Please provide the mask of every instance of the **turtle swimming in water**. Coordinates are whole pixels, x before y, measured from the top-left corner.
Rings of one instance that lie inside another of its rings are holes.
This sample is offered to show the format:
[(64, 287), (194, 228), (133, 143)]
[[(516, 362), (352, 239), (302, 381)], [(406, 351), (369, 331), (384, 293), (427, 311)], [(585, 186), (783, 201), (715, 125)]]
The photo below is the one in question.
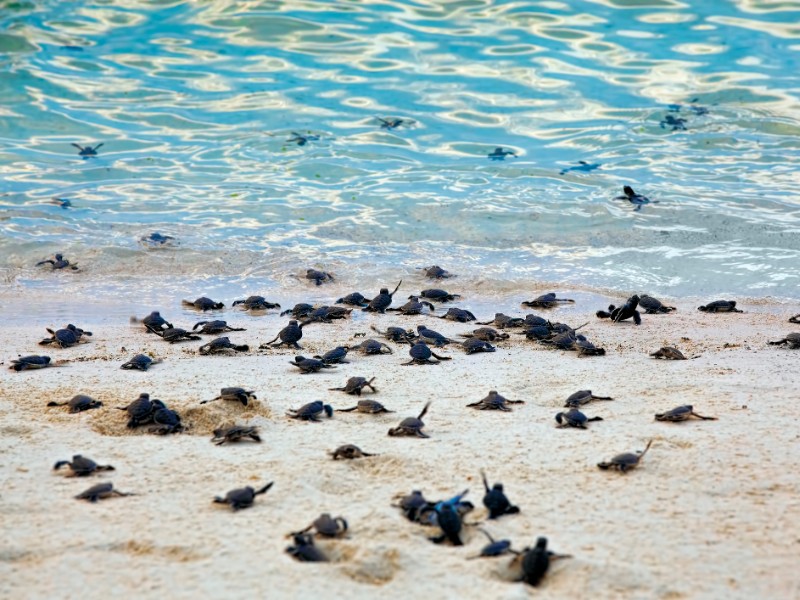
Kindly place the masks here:
[(662, 129), (671, 128), (671, 131), (686, 130), (686, 126), (687, 120), (681, 117), (677, 117), (668, 114), (661, 120), (659, 124)]
[(398, 427), (392, 428), (388, 430), (388, 436), (414, 436), (424, 438), (430, 437), (422, 431), (425, 425), (422, 419), (426, 414), (430, 406), (430, 402), (426, 403), (421, 412), (417, 417), (408, 417), (402, 420)]
[(496, 348), (487, 342), (474, 337), (470, 337), (462, 342), (461, 345), (467, 354), (471, 354), (483, 352), (495, 352)]
[(114, 496), (129, 496), (136, 495), (133, 493), (125, 493), (113, 488), (113, 484), (110, 482), (96, 484), (75, 497), (77, 499), (84, 499), (94, 503), (101, 499), (105, 499)]
[(623, 453), (615, 456), (609, 461), (600, 462), (597, 466), (602, 470), (614, 469), (624, 473), (637, 467), (641, 459), (647, 452), (652, 444), (652, 440), (651, 439), (647, 444), (644, 450), (634, 453)]
[(650, 356), (657, 359), (678, 360), (687, 360), (687, 358), (681, 351), (674, 347), (669, 346), (665, 346), (650, 354)]
[(632, 187), (626, 185), (623, 189), (624, 195), (615, 197), (618, 200), (626, 200), (637, 207), (633, 211), (640, 211), (643, 205), (651, 203), (657, 203), (660, 201), (653, 201), (646, 197), (635, 192)]
[(388, 327), (385, 331), (381, 331), (373, 325), (369, 327), (377, 333), (384, 336), (387, 339), (394, 342), (402, 342), (411, 341), (416, 338), (416, 334), (411, 330), (406, 330), (400, 327)]
[(287, 143), (295, 143), (299, 146), (304, 146), (310, 141), (316, 141), (320, 139), (320, 135), (307, 134), (303, 134), (292, 131), (291, 133), (291, 137), (286, 140)]
[(148, 333), (154, 333), (159, 334), (168, 329), (172, 329), (173, 325), (167, 321), (161, 316), (159, 311), (152, 311), (149, 315), (143, 318), (142, 321)]
[[(274, 347), (278, 347), (284, 344), (288, 347), (290, 346), (298, 349), (302, 349), (297, 342), (302, 338), (302, 330), (303, 324), (298, 325), (297, 320), (290, 320), (288, 325), (282, 329), (274, 339), (261, 345), (260, 348)], [(271, 346), (279, 338), (281, 341)]]
[(51, 265), (52, 270), (57, 270), (64, 269), (68, 268), (72, 270), (78, 270), (78, 267), (76, 263), (72, 263), (68, 260), (63, 258), (63, 255), (57, 252), (52, 259), (47, 259), (37, 262), (35, 266), (41, 266), (47, 264)]
[(393, 354), (393, 350), (386, 344), (373, 339), (366, 339), (359, 344), (351, 347), (351, 350), (356, 350), (361, 352), (366, 355)]
[(328, 562), (329, 560), (325, 554), (318, 548), (314, 544), (313, 536), (308, 534), (298, 534), (293, 537), (293, 545), (288, 546), (285, 551), (297, 560), (301, 562)]
[(429, 278), (436, 279), (441, 279), (454, 277), (455, 276), (444, 269), (437, 265), (432, 265), (434, 266), (420, 268), (424, 271), (424, 275)]
[(380, 127), (383, 129), (392, 130), (397, 128), (404, 124), (408, 124), (410, 122), (408, 119), (404, 119), (392, 117), (376, 117), (381, 123)]
[(574, 299), (563, 299), (557, 298), (556, 294), (551, 292), (539, 296), (533, 300), (522, 302), (522, 305), (527, 307), (548, 309), (556, 307), (561, 303), (574, 303)]
[(249, 507), (253, 505), (256, 496), (265, 493), (273, 486), (274, 482), (270, 482), (263, 487), (257, 490), (249, 486), (242, 488), (232, 490), (227, 493), (224, 498), (218, 496), (214, 498), (213, 503), (228, 504), (235, 511)]
[(338, 346), (335, 348), (326, 352), (322, 355), (315, 355), (313, 358), (320, 360), (327, 365), (336, 364), (342, 364), (349, 363), (345, 359), (350, 349), (350, 346)]
[(236, 306), (241, 305), (244, 310), (258, 311), (278, 308), (282, 308), (280, 304), (267, 301), (263, 296), (255, 295), (251, 295), (244, 299), (236, 300), (232, 303), (232, 306)]
[(639, 295), (632, 295), (623, 306), (617, 307), (613, 305), (609, 305), (608, 312), (604, 311), (597, 311), (595, 315), (599, 318), (607, 318), (616, 323), (632, 318), (636, 325), (641, 325), (641, 313), (637, 310), (640, 300)]
[(305, 278), (314, 282), (318, 286), (324, 283), (329, 281), (331, 282), (335, 281), (333, 275), (327, 272), (321, 271), (314, 269), (309, 268), (306, 272)]
[(419, 296), (432, 300), (440, 302), (448, 302), (462, 297), (458, 294), (451, 294), (444, 290), (432, 288), (433, 289), (428, 289), (422, 290)]
[(97, 471), (112, 471), (116, 469), (110, 465), (99, 465), (92, 460), (81, 455), (73, 455), (72, 461), (63, 460), (57, 461), (52, 470), (58, 470), (65, 465), (69, 467), (71, 476), (87, 476)]
[(593, 401), (612, 401), (613, 397), (604, 397), (595, 395), (589, 390), (580, 390), (570, 395), (565, 402), (564, 407), (571, 408), (579, 408)]
[(335, 368), (333, 365), (327, 364), (323, 361), (318, 359), (308, 358), (301, 355), (297, 355), (294, 361), (289, 363), (290, 364), (299, 368), (302, 375), (303, 374), (314, 373), (319, 371), (324, 368)]
[(435, 307), (430, 302), (424, 301), (420, 301), (418, 296), (410, 295), (406, 303), (397, 308), (388, 308), (389, 311), (395, 311), (408, 316), (421, 314), (426, 306), (433, 312), (435, 311)]
[(655, 415), (655, 421), (680, 422), (695, 418), (702, 420), (717, 420), (717, 417), (709, 417), (700, 415), (694, 412), (692, 405), (682, 405), (663, 413), (659, 413)]
[(590, 418), (576, 408), (571, 408), (565, 412), (559, 412), (554, 416), (559, 428), (570, 427), (584, 429), (586, 429), (586, 422), (602, 421), (603, 417), (594, 417)]
[(646, 294), (640, 297), (639, 303), (639, 307), (645, 310), (645, 314), (660, 314), (672, 312), (676, 310), (676, 307), (666, 306), (659, 300)]
[(332, 407), (318, 400), (304, 405), (297, 409), (290, 409), (287, 411), (287, 415), (295, 419), (312, 421), (316, 422), (319, 421), (319, 416), (323, 413), (330, 419), (333, 415), (333, 411)]
[(51, 366), (51, 358), (47, 356), (35, 355), (30, 355), (28, 356), (20, 357), (17, 359), (11, 360), (11, 365), (9, 368), (18, 372), (25, 370), (42, 369)]
[(144, 246), (151, 248), (165, 248), (177, 245), (176, 239), (172, 236), (162, 234), (158, 232), (154, 232), (146, 236), (140, 237), (139, 242)]
[(171, 344), (183, 341), (195, 341), (203, 339), (199, 336), (180, 328), (173, 327), (165, 330), (156, 332), (163, 339)]
[(193, 301), (185, 300), (182, 301), (182, 305), (188, 307), (196, 309), (204, 312), (210, 310), (219, 310), (224, 308), (224, 304), (221, 302), (216, 302), (209, 298), (205, 297), (199, 297)]
[(356, 411), (362, 413), (368, 414), (391, 413), (396, 412), (394, 411), (386, 409), (381, 403), (374, 400), (363, 399), (358, 401), (356, 406), (345, 409), (337, 409), (338, 412), (349, 412)]
[(520, 509), (516, 506), (512, 505), (504, 493), (504, 486), (500, 483), (496, 483), (490, 487), (485, 473), (481, 470), (481, 475), (485, 490), (485, 494), (483, 498), (483, 504), (489, 511), (488, 519), (495, 519), (503, 515), (520, 513)]
[(198, 322), (193, 326), (192, 331), (197, 331), (199, 327), (198, 334), (214, 335), (235, 331), (246, 331), (246, 328), (235, 328), (228, 325), (226, 321), (222, 320), (213, 320), (211, 321), (202, 321)]
[(82, 146), (76, 143), (71, 143), (71, 145), (79, 150), (79, 156), (86, 158), (93, 156), (97, 156), (97, 150), (105, 144), (102, 142), (93, 147), (91, 146)]
[(767, 342), (771, 345), (779, 345), (786, 344), (792, 349), (796, 349), (800, 348), (800, 333), (789, 333), (782, 340)]
[(68, 402), (58, 402), (52, 401), (47, 404), (48, 407), (67, 406), (69, 407), (68, 413), (77, 413), (92, 409), (103, 407), (103, 403), (83, 394), (74, 395)]
[(334, 303), (339, 304), (344, 304), (361, 307), (368, 305), (371, 301), (358, 292), (353, 292), (339, 299)]
[(218, 428), (213, 431), (213, 438), (210, 440), (217, 445), (222, 445), (229, 442), (237, 442), (244, 439), (249, 439), (255, 442), (261, 442), (261, 438), (258, 434), (258, 427), (254, 426), (230, 425)]
[(309, 526), (302, 530), (291, 535), (305, 534), (313, 529), (317, 535), (331, 538), (344, 536), (348, 530), (348, 522), (342, 517), (333, 517), (328, 513), (322, 513), (319, 517), (312, 522)]
[(345, 444), (338, 447), (335, 451), (331, 453), (333, 460), (337, 460), (340, 458), (349, 460), (358, 458), (376, 456), (375, 454), (366, 453), (358, 447), (352, 444)]
[(354, 394), (360, 396), (365, 387), (369, 387), (373, 393), (377, 391), (371, 383), (376, 379), (374, 377), (368, 380), (366, 378), (355, 376), (348, 379), (344, 387), (329, 388), (329, 391), (343, 391), (348, 394)]
[(724, 300), (717, 300), (703, 306), (698, 307), (698, 311), (705, 312), (715, 313), (722, 312), (731, 312), (742, 313), (745, 312), (736, 308), (736, 301)]
[(577, 165), (569, 167), (563, 169), (558, 173), (561, 175), (565, 175), (566, 173), (575, 171), (578, 172), (590, 172), (602, 166), (598, 163), (589, 163), (583, 160), (579, 160)]
[(508, 404), (520, 404), (525, 402), (520, 400), (517, 401), (509, 400), (502, 396), (496, 390), (491, 390), (486, 397), (476, 402), (467, 405), (465, 406), (475, 408), (479, 410), (498, 410), (508, 412), (512, 411)]
[(241, 387), (224, 387), (221, 390), (219, 395), (209, 400), (200, 401), (200, 404), (206, 404), (218, 400), (239, 402), (244, 406), (248, 406), (248, 403), (257, 399), (254, 391), (249, 391)]
[[(419, 341), (411, 345), (409, 353), (411, 360), (405, 363), (401, 363), (401, 365), (426, 364), (439, 364), (440, 361), (447, 360), (451, 360), (451, 357), (440, 356), (432, 352), (428, 346), (423, 341)], [(432, 357), (438, 360), (435, 361), (430, 359)]]
[(516, 153), (511, 150), (507, 150), (501, 147), (495, 147), (493, 151), (487, 154), (487, 157), (491, 160), (504, 160), (506, 156), (517, 157)]
[(390, 293), (387, 288), (381, 288), (378, 295), (373, 298), (362, 310), (364, 311), (384, 313), (387, 308), (391, 305), (393, 296), (397, 291), (402, 283), (402, 279), (397, 285), (395, 289)]
[(198, 350), (199, 354), (206, 355), (221, 353), (230, 350), (237, 352), (247, 352), (250, 347), (246, 344), (233, 344), (228, 337), (224, 336), (222, 337), (218, 337), (203, 345)]

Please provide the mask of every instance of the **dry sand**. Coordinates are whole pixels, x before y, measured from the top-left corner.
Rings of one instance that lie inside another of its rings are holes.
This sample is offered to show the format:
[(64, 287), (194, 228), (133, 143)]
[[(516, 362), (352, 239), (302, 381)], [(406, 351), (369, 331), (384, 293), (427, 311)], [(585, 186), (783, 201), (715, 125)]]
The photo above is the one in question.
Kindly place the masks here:
[[(0, 597), (26, 598), (174, 597), (178, 598), (399, 597), (522, 598), (796, 598), (800, 596), (800, 437), (797, 424), (800, 352), (765, 343), (799, 327), (786, 322), (797, 307), (749, 304), (745, 314), (703, 314), (684, 301), (674, 315), (645, 316), (642, 327), (597, 320), (588, 306), (549, 313), (574, 325), (590, 320), (585, 333), (609, 351), (606, 357), (578, 358), (575, 354), (548, 350), (515, 334), (494, 353), (468, 356), (456, 347), (443, 351), (454, 360), (438, 366), (402, 366), (408, 350), (394, 344), (394, 356), (351, 356), (351, 362), (320, 374), (300, 375), (288, 363), (294, 351), (277, 350), (230, 357), (196, 355), (197, 342), (170, 345), (129, 325), (97, 327), (89, 345), (43, 353), (71, 361), (63, 367), (17, 373), (7, 370), (10, 358), (39, 351), (40, 325), (0, 330), (5, 364), (0, 381), (0, 465), (1, 489)], [(507, 581), (509, 557), (467, 561), (486, 541), (474, 528), (465, 531), (465, 547), (436, 546), (426, 539), (433, 531), (407, 521), (391, 506), (393, 496), (420, 488), (428, 498), (447, 498), (467, 487), (477, 508), (468, 519), (522, 548), (545, 534), (554, 550), (575, 556), (556, 563), (539, 590)], [(358, 312), (351, 321), (306, 327), (303, 354), (314, 355), (369, 329), (368, 324), (412, 326), (422, 322), (451, 336), (474, 327), (425, 317), (373, 316)], [(397, 413), (377, 416), (341, 412), (319, 424), (286, 418), (285, 410), (319, 398), (338, 408), (354, 405), (355, 397), (328, 391), (353, 375), (376, 376), (376, 399)], [(329, 564), (300, 564), (284, 553), (288, 533), (304, 527), (323, 511), (346, 517), (351, 526), (349, 538), (319, 543), (336, 561)], [(125, 428), (126, 415), (113, 407), (127, 404), (145, 390), (184, 415), (189, 432), (164, 437)], [(555, 428), (553, 417), (570, 393), (587, 388), (616, 400), (591, 404), (583, 412), (605, 418), (585, 431)], [(479, 471), (484, 468), (523, 512), (486, 522)], [(263, 444), (211, 445), (209, 430), (226, 421), (259, 425)], [(236, 513), (210, 500), (232, 488), (274, 481), (275, 486), (249, 509)], [(53, 463), (79, 453), (116, 466), (116, 472), (70, 479), (51, 470)], [(257, 346), (271, 338), (287, 319), (271, 315), (246, 320), (248, 331), (228, 334), (234, 342)], [(650, 438), (655, 442), (638, 470), (626, 475), (598, 470), (595, 463), (621, 452), (642, 449)], [(433, 400), (426, 422), (430, 439), (390, 438), (385, 433), (405, 416), (416, 415), (427, 400)], [(94, 483), (107, 480), (138, 495), (85, 504), (72, 497)], [(231, 384), (254, 389), (260, 400), (248, 409), (232, 403), (198, 404)], [(673, 424), (654, 422), (653, 414), (685, 403), (720, 419)], [(526, 403), (507, 413), (464, 408), (492, 389)], [(44, 406), (51, 400), (65, 400), (84, 392), (104, 402), (104, 408), (75, 415)], [(145, 373), (119, 370), (120, 363), (139, 351), (151, 351), (165, 360)], [(353, 461), (332, 461), (327, 453), (345, 442), (381, 456)], [(647, 353), (671, 343), (697, 359), (677, 362), (651, 360)], [(241, 314), (227, 310), (221, 318), (241, 324)]]

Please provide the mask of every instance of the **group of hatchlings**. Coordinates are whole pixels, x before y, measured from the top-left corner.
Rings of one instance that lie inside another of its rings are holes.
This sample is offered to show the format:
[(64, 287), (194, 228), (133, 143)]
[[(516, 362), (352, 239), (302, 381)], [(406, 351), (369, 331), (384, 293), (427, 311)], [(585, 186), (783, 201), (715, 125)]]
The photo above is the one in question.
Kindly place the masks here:
[[(432, 314), (436, 310), (432, 302), (448, 302), (460, 297), (440, 289), (426, 289), (398, 308), (390, 307), (402, 280), (391, 293), (386, 287), (370, 300), (356, 292), (339, 299), (332, 307), (299, 304), (280, 314), (294, 317), (271, 341), (259, 347), (265, 350), (283, 345), (298, 349), (305, 325), (347, 318), (354, 308), (380, 313), (394, 311), (406, 315)], [(461, 345), (467, 353), (495, 351), (492, 342), (510, 338), (506, 330), (518, 327), (527, 338), (560, 349), (577, 351), (579, 356), (604, 355), (605, 350), (594, 345), (575, 328), (531, 314), (521, 319), (497, 313), (491, 321), (479, 323), (470, 311), (452, 307), (440, 318), (465, 323), (473, 321), (482, 326), (465, 335)], [(475, 507), (464, 499), (465, 491), (446, 501), (426, 501), (419, 489), (399, 499), (398, 507), (410, 521), (439, 528), (443, 534), (429, 538), (435, 542), (462, 545), (460, 534), (465, 518)], [(547, 550), (547, 538), (539, 537), (535, 546), (516, 551), (509, 540), (494, 540), (488, 532), (481, 530), (489, 542), (475, 558), (514, 554), (513, 565), (521, 581), (537, 586), (553, 559), (565, 557)], [(432, 351), (456, 342), (421, 324), (415, 331), (396, 327), (373, 330), (392, 342), (409, 345), (410, 360), (403, 365), (429, 365), (452, 359)], [(289, 534), (293, 541), (286, 551), (300, 561), (316, 562), (330, 559), (314, 542), (314, 536), (339, 537), (348, 533), (347, 520), (324, 513), (305, 529)], [(170, 434), (185, 430), (178, 413), (144, 392), (135, 400), (119, 410), (125, 410), (130, 428), (148, 425), (153, 433)], [(201, 320), (190, 330), (176, 328), (155, 311), (140, 321), (148, 333), (154, 333), (170, 343), (202, 339), (200, 335), (214, 335), (245, 330), (229, 326), (225, 320)], [(357, 351), (366, 354), (394, 354), (389, 344), (367, 338), (359, 344), (339, 346), (313, 359), (299, 355), (290, 363), (304, 373), (313, 373), (344, 362), (348, 352)], [(597, 311), (598, 318), (619, 322), (631, 319), (637, 326), (642, 322), (640, 308), (646, 314), (668, 313), (676, 310), (647, 295), (632, 295), (623, 306)], [(587, 417), (580, 409), (591, 402), (614, 400), (582, 389), (568, 397), (563, 410), (554, 415), (557, 426), (585, 429), (590, 422), (604, 420), (600, 417)], [(330, 389), (357, 396), (357, 405), (336, 411), (375, 414), (393, 412), (374, 399), (361, 399), (363, 390), (377, 391), (373, 384), (375, 378), (350, 377), (343, 386)], [(520, 511), (507, 500), (500, 482), (490, 487), (484, 474), (485, 495), (483, 501), (491, 519)], [(257, 495), (265, 494), (275, 483), (271, 482), (257, 489), (249, 486), (233, 490), (212, 500), (238, 510), (252, 506)], [(70, 323), (60, 330), (47, 329), (50, 336), (39, 343), (64, 348), (85, 342), (93, 334)], [(214, 430), (213, 442), (218, 445), (242, 440), (261, 441), (257, 426), (227, 424)], [(599, 469), (625, 473), (636, 468), (653, 443), (651, 439), (642, 451), (622, 453), (597, 464)], [(417, 416), (407, 417), (388, 431), (388, 435), (427, 438), (423, 419), (431, 406), (428, 401)], [(72, 476), (87, 476), (95, 472), (115, 470), (111, 465), (99, 465), (83, 455), (74, 455), (71, 461), (59, 460), (53, 469), (68, 466)], [(334, 408), (318, 399), (286, 413), (292, 419), (318, 421), (323, 416), (332, 417)], [(507, 399), (493, 389), (486, 397), (466, 406), (480, 410), (512, 411), (511, 406), (524, 401)], [(225, 387), (216, 397), (200, 402), (231, 401), (246, 406), (256, 398), (254, 391), (239, 387)], [(199, 353), (205, 355), (226, 352), (248, 352), (249, 345), (232, 343), (226, 335), (200, 346)], [(692, 405), (682, 405), (654, 416), (657, 421), (678, 422), (690, 419), (715, 420), (695, 412)], [(119, 491), (109, 482), (95, 485), (75, 497), (89, 501), (132, 494)], [(50, 402), (48, 406), (67, 406), (71, 413), (102, 407), (102, 403), (80, 393), (65, 403)], [(12, 361), (11, 369), (18, 371), (54, 366), (48, 356), (26, 356)], [(527, 307), (547, 309), (575, 301), (549, 293), (521, 304)], [(246, 310), (261, 311), (281, 308), (259, 295), (232, 302)], [(334, 460), (374, 457), (353, 444), (344, 444), (331, 453)], [(145, 371), (160, 360), (138, 353), (120, 367)], [(202, 312), (222, 310), (225, 304), (203, 297), (182, 304)], [(698, 308), (704, 312), (741, 312), (734, 301), (718, 300)], [(652, 353), (651, 357), (675, 360), (687, 359), (679, 349), (667, 346)], [(330, 274), (309, 268), (306, 278), (318, 285), (335, 279)], [(768, 343), (800, 348), (800, 333), (790, 333), (783, 339)], [(426, 276), (439, 280), (452, 275), (435, 265), (424, 269)], [(52, 262), (67, 262), (58, 254)], [(800, 314), (789, 321), (800, 323)]]

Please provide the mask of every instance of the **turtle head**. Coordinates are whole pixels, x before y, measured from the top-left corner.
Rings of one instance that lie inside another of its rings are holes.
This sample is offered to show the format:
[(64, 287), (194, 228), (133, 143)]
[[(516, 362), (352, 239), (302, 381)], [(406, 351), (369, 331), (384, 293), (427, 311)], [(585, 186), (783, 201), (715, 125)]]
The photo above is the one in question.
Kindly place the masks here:
[(289, 322), (289, 326), (296, 326), (298, 323), (298, 321), (296, 320), (290, 320)]
[(547, 538), (543, 537), (538, 537), (536, 545), (536, 549), (541, 550), (543, 551), (547, 549)]
[(63, 259), (63, 255), (59, 253), (56, 253), (54, 256), (57, 261), (61, 261)]
[(626, 196), (632, 196), (636, 195), (635, 192), (631, 186), (625, 186), (623, 187), (623, 191)]
[(150, 397), (149, 393), (140, 393), (139, 398), (149, 400)]
[(555, 421), (556, 420), (558, 424), (562, 424), (563, 422), (564, 413), (562, 412), (558, 412), (555, 417)]
[(496, 483), (492, 486), (492, 490), (495, 491), (502, 492), (504, 491), (504, 487), (502, 483)]
[(379, 294), (389, 294), (388, 288), (380, 288)]
[(331, 418), (333, 415), (333, 410), (331, 406), (332, 405), (325, 404), (324, 406), (323, 404), (323, 409), (328, 418)]

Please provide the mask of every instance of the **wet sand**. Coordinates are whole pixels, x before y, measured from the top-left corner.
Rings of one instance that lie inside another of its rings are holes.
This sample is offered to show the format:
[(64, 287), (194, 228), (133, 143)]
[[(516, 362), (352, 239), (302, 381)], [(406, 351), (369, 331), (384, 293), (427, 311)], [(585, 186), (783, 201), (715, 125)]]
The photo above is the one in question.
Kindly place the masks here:
[[(246, 356), (198, 356), (199, 341), (170, 345), (130, 324), (96, 326), (90, 343), (63, 350), (37, 347), (46, 322), (0, 330), (4, 363), (0, 386), (0, 513), (4, 516), (0, 549), (0, 597), (99, 598), (110, 594), (143, 597), (373, 597), (563, 598), (796, 598), (800, 592), (800, 481), (797, 476), (800, 434), (796, 425), (800, 352), (766, 344), (799, 327), (786, 322), (797, 307), (744, 303), (745, 314), (702, 314), (693, 302), (678, 302), (677, 314), (645, 316), (641, 327), (596, 319), (593, 305), (539, 313), (577, 325), (589, 320), (585, 335), (608, 350), (607, 356), (579, 358), (573, 353), (550, 350), (515, 334), (492, 354), (465, 355), (459, 347), (441, 351), (454, 359), (438, 366), (404, 366), (408, 349), (393, 343), (394, 355), (350, 355), (351, 364), (305, 376), (288, 364), (294, 350), (254, 351), (287, 322), (273, 313), (255, 319), (227, 309), (220, 317), (249, 331), (228, 333), (232, 341), (252, 346)], [(508, 557), (468, 561), (486, 542), (476, 528), (466, 528), (463, 547), (438, 546), (425, 539), (435, 531), (409, 522), (391, 505), (393, 497), (420, 488), (428, 498), (446, 498), (468, 487), (476, 509), (467, 519), (520, 549), (544, 534), (554, 550), (575, 556), (556, 563), (538, 591), (508, 580)], [(413, 327), (420, 323), (452, 336), (475, 327), (426, 317), (374, 316), (358, 312), (352, 320), (306, 327), (302, 354), (315, 355), (370, 329), (368, 325)], [(397, 413), (376, 416), (342, 412), (317, 424), (288, 419), (285, 410), (321, 398), (338, 409), (354, 405), (357, 398), (329, 390), (355, 375), (376, 378), (376, 399)], [(329, 564), (300, 564), (284, 553), (289, 533), (307, 526), (321, 511), (345, 517), (350, 524), (349, 538), (318, 543), (335, 561)], [(126, 414), (116, 410), (146, 391), (183, 415), (188, 431), (164, 437), (125, 428)], [(582, 388), (616, 399), (584, 406), (586, 415), (604, 417), (585, 431), (555, 428), (554, 416), (568, 395)], [(486, 522), (479, 471), (504, 484), (510, 499), (522, 513)], [(73, 479), (52, 471), (53, 462), (78, 453), (117, 467), (114, 472)], [(210, 444), (210, 430), (227, 421), (260, 426), (263, 443)], [(237, 513), (210, 500), (234, 488), (276, 482), (251, 508)], [(654, 444), (638, 469), (626, 475), (598, 470), (595, 464), (620, 452), (641, 450), (651, 438)], [(433, 401), (425, 421), (430, 439), (388, 438), (387, 430)], [(33, 352), (69, 361), (63, 367), (17, 373), (7, 370), (10, 359)], [(715, 422), (655, 423), (653, 414), (691, 403), (699, 413), (719, 417)], [(120, 490), (138, 495), (90, 504), (72, 497), (92, 485), (109, 479)], [(229, 402), (199, 405), (227, 385), (254, 389), (259, 400), (246, 408)], [(523, 403), (508, 413), (465, 408), (492, 389)], [(66, 399), (83, 392), (105, 403), (101, 409), (73, 415), (45, 404)], [(164, 359), (145, 373), (120, 370), (119, 364), (142, 350)], [(352, 461), (333, 461), (327, 453), (347, 442), (380, 456)], [(647, 354), (666, 344), (679, 346), (692, 361), (656, 361)], [(504, 303), (505, 313), (523, 315), (517, 304)], [(185, 328), (193, 320), (164, 313)]]

